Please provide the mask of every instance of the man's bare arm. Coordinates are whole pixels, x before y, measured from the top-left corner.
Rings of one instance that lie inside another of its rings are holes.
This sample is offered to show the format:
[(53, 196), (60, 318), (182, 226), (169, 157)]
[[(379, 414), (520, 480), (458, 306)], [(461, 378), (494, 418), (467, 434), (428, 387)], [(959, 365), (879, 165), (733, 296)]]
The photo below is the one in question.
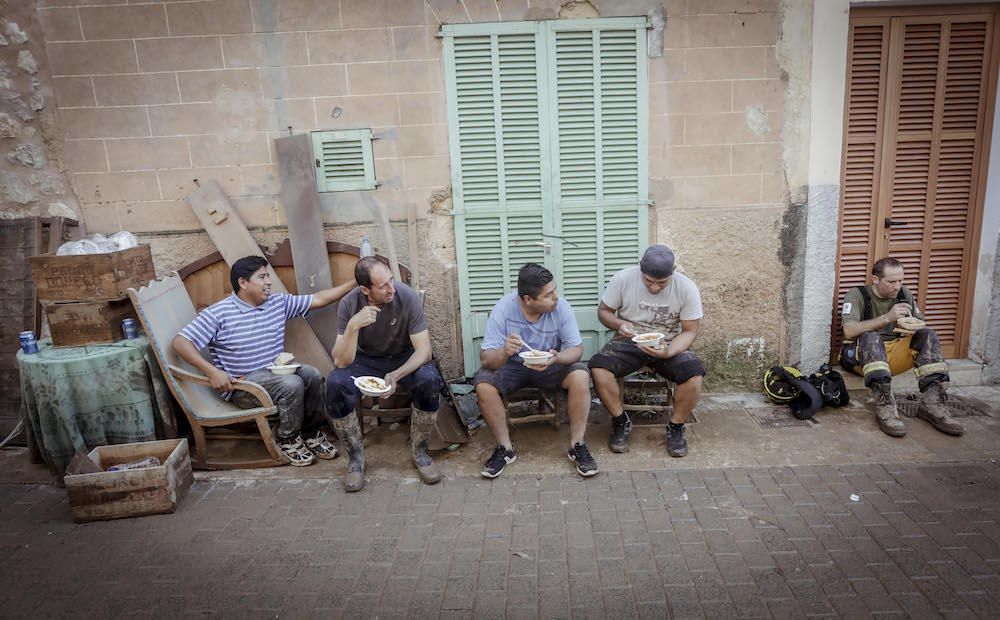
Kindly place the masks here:
[(172, 346), (180, 357), (208, 377), (213, 388), (222, 391), (233, 391), (232, 378), (224, 371), (216, 367), (206, 360), (190, 340), (183, 336), (177, 334), (172, 341)]
[(599, 302), (598, 317), (601, 323), (610, 329), (615, 331), (624, 337), (630, 337), (636, 334), (635, 328), (631, 323), (620, 318), (616, 315), (616, 310), (609, 307), (603, 302)]
[(326, 306), (339, 300), (357, 286), (353, 279), (340, 285), (314, 293), (310, 309), (318, 308)]

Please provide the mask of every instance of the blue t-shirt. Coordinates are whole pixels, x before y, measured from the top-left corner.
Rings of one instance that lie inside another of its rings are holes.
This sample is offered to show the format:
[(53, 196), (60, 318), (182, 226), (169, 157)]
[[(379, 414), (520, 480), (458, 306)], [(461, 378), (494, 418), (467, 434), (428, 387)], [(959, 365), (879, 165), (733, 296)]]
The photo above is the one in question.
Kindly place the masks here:
[[(526, 318), (521, 310), (516, 292), (512, 292), (499, 300), (490, 313), (481, 347), (483, 350), (502, 349), (508, 335), (517, 333), (528, 347), (538, 350), (546, 351), (553, 349), (559, 351), (582, 344), (582, 340), (576, 319), (571, 306), (565, 299), (560, 298), (553, 312), (542, 314), (538, 321), (533, 323)], [(521, 358), (516, 354), (509, 359), (520, 362)]]

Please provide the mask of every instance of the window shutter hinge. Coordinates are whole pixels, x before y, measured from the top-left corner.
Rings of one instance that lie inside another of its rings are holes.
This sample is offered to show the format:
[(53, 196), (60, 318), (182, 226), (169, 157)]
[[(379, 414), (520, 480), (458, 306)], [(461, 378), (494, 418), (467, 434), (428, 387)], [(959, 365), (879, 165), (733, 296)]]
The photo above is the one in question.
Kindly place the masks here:
[(315, 160), (315, 164), (317, 168), (321, 168), (321, 162), (319, 158), (316, 158)]

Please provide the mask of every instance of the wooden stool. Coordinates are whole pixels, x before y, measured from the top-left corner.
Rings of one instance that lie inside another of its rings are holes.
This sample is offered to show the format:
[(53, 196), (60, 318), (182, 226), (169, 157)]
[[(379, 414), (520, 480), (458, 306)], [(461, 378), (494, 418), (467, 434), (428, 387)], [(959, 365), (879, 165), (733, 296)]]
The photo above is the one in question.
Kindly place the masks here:
[(412, 415), (412, 405), (410, 395), (406, 388), (400, 385), (394, 394), (383, 402), (381, 399), (362, 395), (357, 399), (356, 408), (363, 431), (368, 430), (364, 422), (365, 418), (376, 418), (375, 423), (380, 423), (379, 417), (408, 417)]
[[(560, 410), (564, 392), (559, 388), (554, 392), (547, 392), (537, 388), (524, 388), (502, 398), (505, 407), (508, 411), (507, 420), (509, 428), (521, 424), (539, 421), (546, 421), (551, 422), (554, 428), (558, 428), (560, 423)], [(509, 412), (510, 402), (537, 401), (537, 413), (524, 416), (514, 417), (510, 416)]]
[[(618, 378), (618, 383), (623, 405), (623, 411), (643, 411), (672, 412), (675, 384), (661, 377), (648, 367), (642, 367), (632, 374)], [(651, 389), (662, 391), (666, 391), (666, 402), (662, 404), (647, 404), (643, 403), (635, 404), (626, 404), (626, 390), (630, 390), (633, 394), (637, 391), (642, 394)], [(646, 378), (639, 375), (648, 375), (652, 378)]]

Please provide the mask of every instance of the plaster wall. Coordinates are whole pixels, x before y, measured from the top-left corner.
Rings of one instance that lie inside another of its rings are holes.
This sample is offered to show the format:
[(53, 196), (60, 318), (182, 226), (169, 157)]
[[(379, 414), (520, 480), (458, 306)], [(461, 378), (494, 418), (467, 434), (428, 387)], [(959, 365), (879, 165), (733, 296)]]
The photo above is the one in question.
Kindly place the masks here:
[[(651, 241), (674, 245), (682, 266), (702, 288), (706, 317), (698, 345), (720, 386), (755, 384), (763, 368), (781, 358), (788, 347), (784, 318), (789, 302), (782, 296), (791, 273), (802, 277), (803, 253), (785, 253), (790, 214), (804, 213), (808, 181), (808, 117), (812, 0), (647, 1), (469, 0), (202, 0), (129, 4), (110, 0), (98, 6), (59, 0), (38, 2), (37, 15), (44, 32), (58, 106), (61, 155), (91, 231), (131, 230), (153, 245), (157, 269), (165, 272), (213, 250), (185, 201), (196, 179), (217, 178), (257, 237), (278, 242), (286, 235), (273, 139), (290, 131), (369, 127), (375, 132), (375, 168), (381, 187), (364, 195), (387, 209), (401, 262), (411, 261), (403, 219), (411, 205), (419, 214), (420, 263), (436, 351), (456, 371), (460, 360), (453, 224), (450, 215), (450, 177), (441, 44), (436, 34), (441, 23), (649, 15), (653, 25), (649, 37), (649, 149)], [(356, 245), (365, 233), (382, 249), (386, 244), (369, 201), (357, 193), (343, 192), (322, 197), (327, 238)]]
[(985, 362), (983, 379), (989, 383), (1000, 383), (1000, 263), (997, 259), (1000, 248), (1000, 154), (1000, 118), (994, 116), (987, 181), (984, 202), (984, 210), (980, 240), (970, 339), (969, 354), (970, 358)]

